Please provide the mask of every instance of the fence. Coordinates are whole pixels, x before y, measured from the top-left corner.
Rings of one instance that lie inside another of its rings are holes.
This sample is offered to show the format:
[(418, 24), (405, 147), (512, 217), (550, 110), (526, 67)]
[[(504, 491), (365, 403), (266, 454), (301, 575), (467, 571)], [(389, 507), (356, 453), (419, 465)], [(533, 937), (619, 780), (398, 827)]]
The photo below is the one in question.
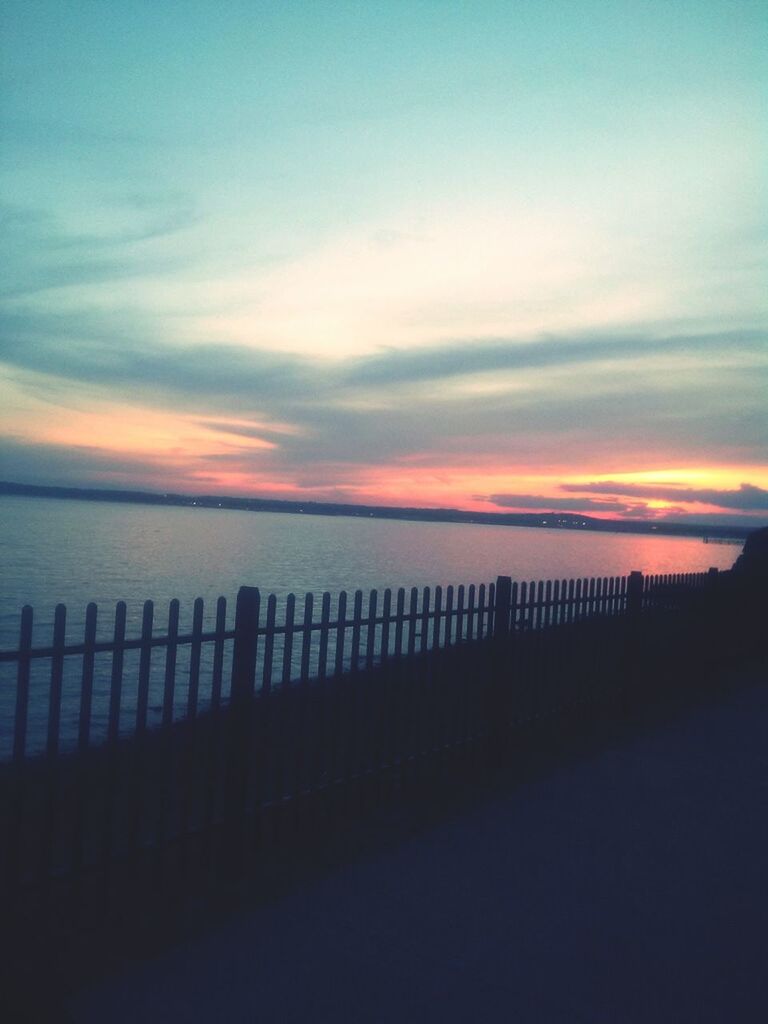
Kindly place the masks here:
[(233, 623), (228, 623), (226, 599), (217, 599), (214, 628), (206, 628), (203, 601), (194, 602), (191, 631), (179, 632), (179, 601), (171, 601), (166, 632), (156, 634), (152, 601), (144, 604), (139, 636), (127, 637), (125, 603), (117, 604), (111, 639), (98, 639), (96, 605), (87, 606), (82, 642), (67, 642), (65, 606), (56, 606), (51, 644), (33, 647), (33, 610), (23, 608), (18, 650), (0, 652), (0, 666), (16, 666), (16, 682), (9, 716), (7, 764), (0, 765), (7, 838), (5, 878), (15, 887), (45, 884), (50, 878), (78, 876), (150, 854), (161, 861), (172, 846), (186, 856), (192, 843), (209, 859), (220, 835), (242, 849), (257, 836), (264, 837), (285, 808), (322, 796), (326, 813), (336, 793), (346, 804), (364, 781), (369, 795), (457, 763), (466, 766), (505, 737), (510, 726), (550, 715), (617, 687), (617, 675), (625, 668), (632, 624), (651, 613), (673, 614), (718, 576), (710, 573), (523, 582), (500, 576), (495, 584), (362, 593), (321, 596), (318, 617), (312, 593), (299, 609), (292, 593), (281, 607), (273, 594), (264, 601), (256, 588), (240, 588)]

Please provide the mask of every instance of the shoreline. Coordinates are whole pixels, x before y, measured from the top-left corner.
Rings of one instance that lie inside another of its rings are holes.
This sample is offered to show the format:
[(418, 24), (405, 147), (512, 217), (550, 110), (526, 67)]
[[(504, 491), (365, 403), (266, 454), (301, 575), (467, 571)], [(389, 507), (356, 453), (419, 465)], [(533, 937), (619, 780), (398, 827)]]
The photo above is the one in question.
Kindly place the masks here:
[(472, 525), (524, 527), (540, 529), (697, 538), (740, 542), (762, 525), (757, 522), (753, 528), (697, 524), (683, 524), (658, 522), (607, 520), (565, 512), (521, 513), (471, 512), (458, 509), (425, 508), (361, 505), (324, 502), (300, 502), (275, 499), (238, 497), (223, 495), (191, 495), (124, 490), (95, 489), (22, 484), (0, 480), (0, 497), (9, 496), (124, 504), (195, 508), (229, 511), (266, 512), (352, 518), (371, 518), (402, 521)]

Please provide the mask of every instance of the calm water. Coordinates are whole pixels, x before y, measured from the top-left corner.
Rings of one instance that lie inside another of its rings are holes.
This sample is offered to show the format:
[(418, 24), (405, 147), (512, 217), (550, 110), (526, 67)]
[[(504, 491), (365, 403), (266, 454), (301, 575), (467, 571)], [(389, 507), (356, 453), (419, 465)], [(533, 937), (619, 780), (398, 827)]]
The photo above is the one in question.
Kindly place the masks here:
[[(67, 641), (82, 641), (85, 606), (91, 599), (99, 604), (98, 638), (110, 639), (118, 599), (128, 603), (128, 636), (139, 634), (142, 604), (148, 597), (156, 601), (156, 631), (166, 632), (168, 600), (177, 596), (181, 602), (181, 632), (189, 631), (194, 597), (206, 599), (205, 628), (212, 628), (217, 596), (229, 598), (228, 627), (233, 625), (234, 598), (240, 585), (249, 584), (279, 594), (345, 590), (490, 582), (500, 573), (523, 579), (625, 574), (636, 567), (647, 572), (700, 571), (712, 565), (729, 568), (738, 552), (738, 547), (703, 544), (702, 540), (454, 524), (441, 524), (111, 504), (10, 497), (0, 499), (0, 649), (17, 647), (20, 607), (30, 603), (35, 611), (34, 645), (48, 646), (56, 602), (67, 604)], [(43, 659), (32, 662), (27, 745), (30, 754), (44, 750), (48, 721), (50, 663)], [(81, 661), (75, 657), (65, 659), (60, 732), (64, 750), (74, 744), (78, 727)], [(98, 742), (106, 736), (110, 690), (111, 654), (96, 655), (91, 741)], [(15, 710), (15, 663), (0, 663), (0, 762), (10, 756)], [(119, 728), (124, 735), (133, 732), (138, 698), (138, 651), (126, 652)], [(161, 716), (165, 651), (156, 649), (151, 660), (149, 724), (157, 724)], [(182, 646), (178, 652), (174, 715), (185, 715), (190, 647)], [(209, 701), (211, 645), (203, 645), (200, 708)], [(225, 651), (225, 687), (229, 676), (230, 644)], [(280, 664), (280, 637), (275, 646), (276, 664)]]
[(16, 646), (19, 611), (25, 602), (34, 606), (36, 618), (36, 642), (47, 641), (55, 603), (66, 603), (74, 624), (80, 623), (86, 602), (94, 600), (108, 612), (118, 599), (128, 601), (130, 620), (135, 622), (142, 602), (150, 597), (161, 606), (174, 597), (181, 599), (183, 622), (194, 598), (234, 597), (240, 584), (249, 584), (277, 594), (332, 591), (404, 586), (491, 582), (500, 573), (523, 579), (625, 574), (635, 568), (651, 573), (729, 568), (740, 549), (730, 545), (706, 545), (699, 539), (457, 524), (445, 524), (112, 504), (3, 496), (0, 500), (0, 647)]

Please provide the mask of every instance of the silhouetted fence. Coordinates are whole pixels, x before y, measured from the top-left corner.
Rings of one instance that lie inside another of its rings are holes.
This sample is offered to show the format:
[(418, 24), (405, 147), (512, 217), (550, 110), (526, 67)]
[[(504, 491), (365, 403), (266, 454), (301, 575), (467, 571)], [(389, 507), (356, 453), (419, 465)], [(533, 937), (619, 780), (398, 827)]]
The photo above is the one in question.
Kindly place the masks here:
[(127, 637), (127, 605), (117, 604), (111, 638), (98, 638), (96, 605), (87, 606), (82, 641), (68, 641), (65, 606), (56, 606), (51, 644), (33, 646), (33, 609), (22, 609), (19, 649), (0, 652), (0, 668), (16, 670), (0, 695), (0, 728), (6, 737), (6, 763), (0, 766), (6, 827), (5, 878), (16, 888), (146, 859), (162, 867), (171, 848), (184, 860), (192, 850), (210, 860), (220, 848), (244, 850), (271, 837), (289, 809), (308, 803), (325, 817), (361, 797), (374, 800), (425, 775), (472, 764), (508, 741), (509, 729), (616, 692), (638, 649), (637, 623), (652, 615), (674, 616), (718, 577), (710, 573), (523, 582), (500, 576), (495, 584), (347, 594), (306, 596), (300, 608), (292, 593), (283, 603), (248, 586), (240, 589), (232, 624), (224, 597), (217, 599), (214, 621), (206, 626), (203, 601), (194, 602), (191, 629), (181, 633), (179, 601), (171, 601), (167, 627), (158, 635), (152, 601), (144, 603), (139, 635)]

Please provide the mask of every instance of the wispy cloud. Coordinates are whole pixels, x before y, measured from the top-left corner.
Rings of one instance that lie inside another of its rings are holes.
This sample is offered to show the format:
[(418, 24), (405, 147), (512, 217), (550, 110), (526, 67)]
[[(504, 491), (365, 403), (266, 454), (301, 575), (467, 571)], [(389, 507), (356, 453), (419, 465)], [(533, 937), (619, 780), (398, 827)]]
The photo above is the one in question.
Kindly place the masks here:
[(351, 362), (345, 380), (351, 384), (369, 386), (439, 380), (448, 377), (463, 377), (483, 373), (501, 373), (519, 370), (557, 368), (580, 364), (606, 362), (635, 363), (686, 355), (701, 359), (726, 352), (739, 353), (768, 366), (764, 336), (758, 331), (745, 331), (693, 335), (661, 336), (653, 334), (605, 332), (591, 335), (545, 336), (531, 340), (509, 339), (466, 339), (461, 342), (428, 348), (393, 351)]
[(654, 484), (636, 484), (611, 481), (581, 484), (562, 484), (561, 489), (565, 491), (592, 494), (600, 494), (656, 500), (710, 505), (726, 509), (735, 509), (743, 511), (768, 511), (768, 490), (748, 483), (743, 483), (736, 489), (695, 488)]
[(644, 518), (651, 514), (647, 505), (643, 502), (626, 502), (615, 499), (573, 498), (526, 494), (492, 494), (485, 499), (498, 507), (518, 510), (527, 509), (543, 512), (566, 512), (628, 515), (635, 518)]
[(200, 220), (200, 215), (190, 197), (175, 193), (123, 192), (120, 196), (93, 208), (81, 212), (76, 222), (43, 209), (5, 205), (0, 208), (0, 255), (4, 267), (0, 292), (0, 299), (24, 299), (57, 289), (76, 289), (83, 286), (178, 271), (190, 259), (174, 247), (169, 251), (160, 244), (195, 226)]
[(230, 435), (235, 455), (238, 436), (243, 438), (242, 473), (255, 472), (267, 457), (246, 448), (247, 438), (268, 438), (277, 445), (268, 462), (294, 475), (309, 466), (324, 466), (337, 475), (341, 466), (419, 464), (426, 473), (434, 467), (482, 466), (493, 474), (537, 471), (562, 476), (669, 465), (761, 463), (768, 440), (768, 422), (763, 414), (768, 360), (758, 335), (728, 331), (709, 335), (549, 337), (528, 340), (470, 339), (418, 351), (394, 351), (333, 361), (239, 345), (158, 343), (152, 339), (153, 321), (136, 314), (60, 313), (8, 309), (0, 315), (0, 361), (25, 395), (59, 403), (132, 403), (195, 417), (212, 431)]

